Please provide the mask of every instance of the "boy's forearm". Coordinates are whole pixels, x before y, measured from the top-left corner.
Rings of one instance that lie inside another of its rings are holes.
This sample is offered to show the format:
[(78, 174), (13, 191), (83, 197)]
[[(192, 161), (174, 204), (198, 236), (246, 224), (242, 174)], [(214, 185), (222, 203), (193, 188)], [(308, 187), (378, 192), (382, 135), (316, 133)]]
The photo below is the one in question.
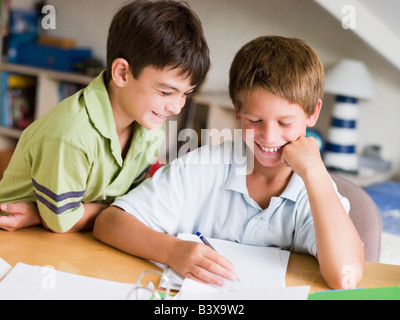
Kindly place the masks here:
[(96, 220), (94, 230), (94, 235), (97, 239), (128, 253), (145, 259), (155, 261), (171, 267), (179, 274), (183, 277), (220, 286), (224, 284), (223, 278), (231, 280), (235, 280), (237, 277), (233, 271), (234, 267), (232, 263), (212, 249), (204, 244), (191, 241), (184, 241), (173, 236), (153, 230), (145, 225), (133, 216), (116, 207), (111, 206), (100, 214)]
[(105, 210), (108, 206), (108, 204), (102, 203), (85, 203), (84, 205), (83, 203), (84, 211), (84, 216), (67, 232), (72, 232), (88, 230), (92, 230), (94, 226), (95, 220), (100, 213), (101, 211)]
[(168, 264), (168, 258), (171, 256), (170, 251), (176, 238), (153, 230), (149, 228), (132, 215), (115, 206), (111, 206), (99, 214), (96, 220), (93, 231), (94, 237), (103, 242), (130, 254), (146, 259), (156, 261), (164, 264)]
[(316, 236), (318, 260), (319, 260), (321, 273), (329, 286), (333, 288), (342, 288), (348, 286), (356, 286), (361, 279), (363, 273), (364, 261), (364, 250), (357, 231), (339, 199), (333, 187), (330, 176), (324, 167), (314, 171), (310, 171), (303, 179), (305, 183), (307, 190), (314, 222)]

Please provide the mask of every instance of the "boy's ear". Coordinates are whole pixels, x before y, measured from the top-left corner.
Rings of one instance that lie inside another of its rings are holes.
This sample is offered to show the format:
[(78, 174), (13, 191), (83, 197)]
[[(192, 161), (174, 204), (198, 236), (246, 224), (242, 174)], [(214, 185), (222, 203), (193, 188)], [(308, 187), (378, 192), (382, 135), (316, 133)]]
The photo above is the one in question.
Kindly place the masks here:
[(115, 84), (120, 87), (124, 87), (127, 85), (128, 77), (128, 73), (130, 72), (129, 68), (129, 64), (125, 59), (121, 58), (118, 58), (113, 61), (112, 66), (112, 78)]
[(322, 104), (322, 100), (320, 99), (319, 98), (317, 106), (313, 114), (310, 115), (307, 120), (307, 127), (314, 127), (317, 121), (321, 110)]
[(240, 112), (237, 108), (236, 106), (234, 107), (236, 120), (239, 121), (241, 120)]

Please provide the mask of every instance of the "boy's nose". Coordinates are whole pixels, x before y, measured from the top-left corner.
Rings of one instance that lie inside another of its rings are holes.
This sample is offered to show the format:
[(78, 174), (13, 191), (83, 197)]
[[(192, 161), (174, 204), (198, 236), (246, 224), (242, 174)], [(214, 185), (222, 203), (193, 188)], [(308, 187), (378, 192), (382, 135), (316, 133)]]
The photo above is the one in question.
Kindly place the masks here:
[(262, 129), (262, 134), (265, 141), (275, 141), (275, 137), (277, 134), (277, 128), (274, 127), (274, 126), (267, 124), (265, 124)]
[(186, 100), (186, 98), (184, 97), (182, 98), (178, 98), (173, 101), (172, 100), (170, 104), (168, 104), (167, 109), (169, 112), (176, 115), (180, 113), (181, 109), (184, 107)]

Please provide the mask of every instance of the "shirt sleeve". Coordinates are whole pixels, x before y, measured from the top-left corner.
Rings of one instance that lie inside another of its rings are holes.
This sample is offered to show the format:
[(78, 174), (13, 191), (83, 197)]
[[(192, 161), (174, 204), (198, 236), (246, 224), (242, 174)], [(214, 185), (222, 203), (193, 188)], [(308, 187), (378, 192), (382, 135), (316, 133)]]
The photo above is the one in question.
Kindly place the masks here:
[(183, 211), (185, 198), (184, 186), (180, 169), (180, 165), (175, 161), (159, 169), (152, 178), (149, 178), (137, 187), (125, 195), (117, 198), (112, 205), (116, 206), (133, 215), (143, 223), (154, 230), (172, 235), (176, 235)]
[(26, 161), (30, 164), (33, 190), (41, 217), (50, 229), (59, 232), (65, 232), (72, 228), (83, 216), (84, 211), (82, 200), (86, 190), (86, 183), (90, 170), (90, 165), (85, 153), (68, 142), (56, 140), (50, 140), (37, 143), (26, 152), (25, 157)]
[[(316, 239), (315, 232), (315, 228), (310, 205), (307, 193), (305, 192), (302, 197), (298, 201), (297, 213), (295, 230), (294, 245), (293, 251), (298, 252), (307, 253), (317, 257)], [(350, 208), (350, 204), (347, 198), (343, 197), (337, 190), (336, 184), (332, 181), (335, 190), (347, 214), (349, 214)]]

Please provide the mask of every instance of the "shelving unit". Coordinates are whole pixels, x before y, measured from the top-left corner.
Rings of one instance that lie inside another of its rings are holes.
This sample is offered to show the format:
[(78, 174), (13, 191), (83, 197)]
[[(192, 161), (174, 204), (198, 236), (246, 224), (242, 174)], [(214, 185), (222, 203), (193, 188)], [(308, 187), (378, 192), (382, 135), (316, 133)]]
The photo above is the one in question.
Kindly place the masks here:
[[(61, 72), (34, 67), (9, 63), (0, 63), (0, 72), (8, 72), (36, 77), (36, 93), (35, 106), (34, 119), (38, 118), (47, 112), (59, 102), (59, 86), (61, 82), (65, 82), (72, 83), (84, 86), (88, 85), (93, 79), (93, 77), (85, 75), (66, 72)], [(0, 127), (0, 136), (15, 139), (19, 139), (22, 130), (6, 127)]]
[[(38, 50), (24, 50), (23, 44), (38, 44), (40, 36), (44, 35), (40, 25), (40, 15), (36, 6), (37, 1), (23, 1), (24, 5), (13, 0), (0, 0), (0, 113), (0, 150), (5, 149), (12, 145), (19, 139), (23, 128), (49, 111), (63, 99), (89, 84), (93, 77), (66, 71), (62, 72), (45, 69), (44, 58), (50, 67), (54, 65), (54, 69), (63, 70), (63, 64), (68, 65), (68, 58), (57, 58), (58, 52)], [(56, 43), (58, 48), (63, 48), (64, 40)], [(33, 60), (26, 60), (22, 59), (24, 53)], [(11, 63), (7, 61), (26, 63), (26, 65)], [(34, 66), (40, 64), (43, 68)], [(64, 69), (69, 70), (70, 65)]]

